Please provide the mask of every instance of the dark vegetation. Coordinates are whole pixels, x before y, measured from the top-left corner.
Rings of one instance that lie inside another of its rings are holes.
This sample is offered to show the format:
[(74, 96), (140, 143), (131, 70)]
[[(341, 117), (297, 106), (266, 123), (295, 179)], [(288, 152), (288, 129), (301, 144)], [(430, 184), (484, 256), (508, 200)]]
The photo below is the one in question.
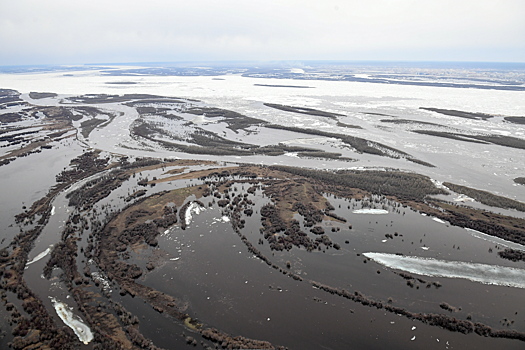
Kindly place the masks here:
[(525, 149), (525, 140), (509, 136), (497, 135), (473, 135), (447, 132), (427, 130), (412, 130), (416, 133), (447, 138), (456, 140), (476, 143), (489, 144), (493, 144), (502, 146), (507, 147), (521, 149)]
[(198, 115), (204, 115), (208, 118), (221, 118), (221, 122), (224, 122), (228, 124), (228, 128), (236, 132), (239, 130), (243, 130), (247, 132), (251, 132), (247, 128), (254, 126), (266, 125), (265, 121), (255, 118), (246, 116), (236, 112), (213, 107), (195, 107), (187, 110), (186, 113)]
[(145, 100), (149, 99), (162, 100), (167, 100), (172, 99), (160, 96), (145, 94), (128, 94), (120, 95), (98, 94), (88, 94), (80, 96), (73, 97), (67, 98), (73, 102), (79, 103), (100, 104), (107, 103), (128, 102), (134, 100)]
[(525, 261), (525, 253), (524, 251), (507, 248), (502, 251), (499, 251), (498, 254), (501, 258), (517, 262), (518, 261)]
[(504, 120), (515, 124), (525, 124), (525, 117), (504, 117)]
[(67, 194), (66, 196), (69, 200), (69, 206), (77, 207), (87, 211), (95, 203), (108, 196), (115, 189), (119, 187), (125, 181), (130, 177), (122, 170), (114, 170), (106, 175), (99, 177), (88, 182), (80, 188)]
[[(133, 134), (154, 142), (159, 144), (168, 149), (180, 152), (191, 154), (225, 155), (246, 156), (259, 155), (278, 156), (288, 152), (315, 152), (318, 157), (322, 157), (326, 152), (304, 147), (295, 147), (283, 145), (276, 145), (260, 146), (229, 140), (209, 131), (202, 129), (197, 129), (193, 134), (189, 135), (185, 141), (196, 145), (188, 145), (175, 142), (156, 139), (154, 134), (164, 134), (163, 130), (144, 122), (135, 124), (132, 130)], [(325, 158), (332, 158), (336, 154), (327, 153)], [(347, 159), (343, 157), (337, 159)]]
[(514, 179), (514, 182), (521, 185), (525, 185), (525, 177), (518, 177)]
[(426, 166), (433, 166), (430, 164), (419, 160), (402, 151), (396, 149), (389, 146), (384, 145), (380, 143), (356, 137), (343, 134), (333, 133), (318, 130), (301, 128), (270, 124), (265, 127), (271, 128), (295, 132), (304, 134), (335, 138), (339, 139), (344, 143), (353, 148), (359, 153), (365, 153), (393, 158), (405, 158), (408, 160), (416, 162)]
[(497, 195), (491, 193), (486, 191), (474, 189), (469, 187), (458, 185), (447, 182), (445, 182), (444, 185), (453, 191), (457, 193), (463, 194), (468, 196), (486, 205), (500, 208), (509, 209), (514, 209), (520, 211), (525, 211), (525, 203), (520, 202), (512, 199)]
[(379, 120), (384, 123), (401, 124), (407, 124), (422, 125), (435, 126), (444, 127), (444, 126), (439, 124), (428, 122), (415, 120), (405, 119), (381, 119), (383, 120)]
[(441, 137), (455, 140), (468, 142), (482, 144), (487, 144), (489, 143), (484, 141), (478, 140), (473, 138), (469, 135), (454, 133), (441, 131), (429, 130), (413, 130), (411, 131), (420, 134)]
[(265, 106), (273, 108), (284, 111), (289, 112), (318, 116), (330, 118), (335, 120), (339, 117), (346, 116), (344, 115), (330, 112), (322, 111), (316, 109), (304, 107), (289, 106), (285, 105), (270, 103), (264, 103)]
[(81, 133), (84, 138), (88, 138), (90, 133), (98, 126), (103, 123), (107, 121), (103, 119), (94, 118), (83, 121), (80, 126), (81, 126), (82, 131)]
[(422, 175), (397, 171), (341, 171), (333, 172), (283, 166), (273, 166), (270, 168), (318, 180), (324, 183), (353, 188), (359, 188), (372, 193), (387, 196), (395, 196), (400, 199), (415, 200), (423, 200), (427, 195), (444, 194), (448, 194), (444, 190), (436, 188), (429, 178)]
[(341, 127), (343, 127), (353, 129), (361, 129), (363, 128), (357, 125), (348, 124), (338, 121), (337, 120), (336, 126)]
[(442, 211), (431, 214), (447, 221), (451, 224), (456, 226), (468, 228), (482, 232), (486, 234), (521, 244), (525, 244), (525, 220), (497, 214), (486, 211), (482, 211), (450, 204), (445, 202), (434, 200), (427, 200), (433, 206), (441, 208)]
[(420, 107), (420, 109), (434, 112), (446, 115), (451, 116), (459, 117), (468, 119), (485, 120), (486, 120), (493, 117), (494, 116), (488, 114), (482, 113), (471, 112), (467, 112), (455, 110), (442, 109), (436, 108)]
[(117, 81), (113, 82), (106, 82), (106, 84), (113, 85), (133, 85), (138, 84), (137, 82), (125, 81)]
[(18, 91), (9, 89), (0, 89), (0, 109), (4, 109), (8, 107), (14, 106), (19, 104), (23, 102), (20, 98), (20, 94)]
[(30, 91), (29, 96), (31, 99), (37, 99), (52, 98), (57, 97), (57, 95), (56, 93), (40, 92), (31, 92)]
[[(10, 245), (11, 251), (4, 248), (0, 253), (0, 288), (15, 293), (22, 302), (22, 308), (28, 317), (23, 316), (18, 310), (13, 307), (12, 317), (19, 325), (13, 329), (14, 338), (11, 346), (15, 349), (25, 349), (29, 347), (37, 349), (73, 349), (78, 347), (78, 341), (70, 329), (64, 328), (58, 328), (41, 301), (29, 288), (23, 279), (24, 269), (33, 243), (40, 234), (49, 219), (51, 211), (50, 202), (57, 194), (73, 183), (77, 181), (100, 171), (106, 166), (107, 160), (103, 159), (97, 159), (99, 153), (93, 152), (87, 152), (70, 162), (74, 169), (64, 171), (57, 176), (57, 183), (46, 196), (32, 204), (31, 208), (16, 216), (16, 222), (31, 224), (33, 220), (37, 220), (37, 225), (19, 233)], [(67, 244), (59, 245), (56, 252), (68, 252), (74, 248), (74, 241), (71, 237)], [(66, 262), (73, 265), (73, 261), (61, 260), (66, 271), (72, 272), (75, 268), (76, 264), (71, 267), (66, 267)], [(65, 236), (71, 233), (75, 230), (68, 226)], [(55, 253), (55, 257), (61, 254)], [(69, 258), (75, 256), (70, 254)]]
[(297, 156), (304, 158), (309, 158), (330, 159), (336, 159), (342, 161), (354, 161), (356, 160), (348, 157), (342, 157), (341, 153), (328, 152), (320, 151), (310, 151), (308, 152), (301, 152), (297, 153)]

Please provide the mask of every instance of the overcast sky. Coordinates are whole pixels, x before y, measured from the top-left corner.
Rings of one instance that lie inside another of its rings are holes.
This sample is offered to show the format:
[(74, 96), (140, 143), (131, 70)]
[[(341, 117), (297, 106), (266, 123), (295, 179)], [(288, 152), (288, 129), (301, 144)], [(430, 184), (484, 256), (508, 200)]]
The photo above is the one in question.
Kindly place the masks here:
[(484, 61), (525, 62), (525, 0), (259, 0), (150, 0), (146, 1), (124, 0), (0, 0), (0, 65), (35, 64), (68, 64), (126, 62), (157, 62), (231, 60), (379, 60)]

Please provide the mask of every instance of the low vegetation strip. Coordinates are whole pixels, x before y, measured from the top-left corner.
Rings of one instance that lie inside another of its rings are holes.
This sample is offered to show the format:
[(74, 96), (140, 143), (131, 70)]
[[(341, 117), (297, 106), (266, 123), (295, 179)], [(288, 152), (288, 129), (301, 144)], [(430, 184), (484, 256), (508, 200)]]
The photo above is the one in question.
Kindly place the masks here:
[(270, 103), (264, 103), (265, 106), (284, 111), (289, 112), (304, 114), (323, 117), (327, 117), (332, 119), (336, 119), (336, 117), (341, 116), (345, 115), (329, 112), (323, 111), (311, 108), (303, 107), (290, 106), (278, 104)]
[(452, 110), (436, 108), (424, 107), (420, 107), (420, 109), (434, 112), (439, 113), (445, 115), (464, 118), (469, 119), (486, 120), (493, 117), (493, 116), (488, 114), (482, 113), (472, 112), (468, 112), (456, 110)]
[(459, 193), (466, 195), (486, 205), (506, 209), (513, 209), (525, 212), (525, 203), (520, 202), (512, 199), (501, 196), (495, 195), (489, 192), (481, 190), (474, 189), (469, 187), (458, 185), (451, 183), (447, 182), (443, 184), (453, 191)]

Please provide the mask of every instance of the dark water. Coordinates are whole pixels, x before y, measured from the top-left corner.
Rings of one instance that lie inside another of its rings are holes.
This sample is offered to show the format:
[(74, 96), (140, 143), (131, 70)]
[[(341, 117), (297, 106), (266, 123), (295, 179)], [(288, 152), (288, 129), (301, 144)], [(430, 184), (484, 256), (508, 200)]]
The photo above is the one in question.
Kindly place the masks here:
[[(221, 216), (219, 209), (208, 209), (195, 217), (185, 232), (175, 227), (158, 242), (167, 253), (166, 264), (148, 274), (143, 283), (185, 300), (189, 306), (187, 312), (207, 324), (213, 325), (229, 333), (265, 340), (297, 349), (384, 348), (385, 343), (394, 348), (477, 348), (489, 345), (511, 348), (522, 348), (522, 343), (515, 341), (483, 338), (476, 335), (464, 335), (447, 331), (379, 310), (367, 307), (313, 288), (309, 283), (295, 281), (250, 255), (228, 223), (216, 222)], [(512, 328), (524, 329), (524, 321), (518, 315), (525, 314), (521, 301), (524, 295), (522, 289), (485, 285), (465, 280), (418, 276), (430, 282), (438, 281), (443, 285), (439, 289), (419, 283), (419, 289), (407, 286), (406, 281), (391, 271), (371, 261), (364, 263), (364, 257), (356, 254), (369, 251), (382, 252), (394, 252), (452, 260), (473, 261), (505, 265), (520, 265), (504, 261), (487, 251), (495, 244), (474, 238), (466, 230), (439, 223), (405, 208), (405, 214), (371, 215), (345, 213), (353, 226), (352, 231), (343, 227), (339, 233), (328, 233), (333, 242), (341, 245), (343, 249), (309, 253), (294, 247), (290, 252), (271, 253), (265, 246), (256, 246), (281, 267), (285, 267), (287, 261), (291, 262), (291, 269), (305, 278), (352, 291), (357, 290), (376, 300), (393, 299), (394, 305), (404, 307), (413, 312), (445, 312), (438, 307), (443, 300), (462, 309), (453, 316), (463, 319), (470, 314), (475, 321), (503, 329), (500, 321), (507, 318), (516, 320)], [(259, 217), (255, 214), (243, 231), (254, 245), (259, 237)], [(382, 242), (388, 232), (398, 232), (403, 235)], [(330, 198), (331, 203), (337, 208), (349, 202)], [(346, 210), (335, 210), (341, 215)], [(505, 303), (499, 302), (504, 295)]]
[[(249, 253), (247, 249), (217, 206), (207, 207), (211, 198), (201, 198), (207, 209), (195, 216), (185, 231), (176, 225), (158, 237), (159, 248), (148, 248), (132, 256), (129, 262), (144, 266), (154, 254), (160, 265), (137, 281), (182, 300), (187, 307), (186, 312), (206, 326), (214, 327), (230, 334), (268, 341), (294, 349), (384, 349), (386, 344), (393, 349), (467, 349), (490, 348), (522, 349), (523, 342), (455, 333), (377, 309), (368, 307), (314, 288), (307, 280), (311, 280), (353, 292), (358, 291), (372, 299), (385, 302), (391, 297), (393, 305), (405, 308), (412, 312), (439, 313), (449, 312), (439, 308), (440, 303), (445, 302), (459, 309), (452, 315), (464, 320), (469, 314), (474, 322), (481, 322), (497, 329), (525, 330), (524, 289), (486, 285), (461, 279), (439, 278), (416, 276), (430, 282), (438, 282), (443, 286), (427, 288), (425, 283), (417, 282), (411, 287), (393, 271), (365, 258), (362, 254), (368, 252), (396, 253), (447, 260), (472, 262), (524, 268), (520, 265), (497, 257), (495, 243), (477, 238), (464, 229), (437, 222), (407, 208), (387, 206), (389, 215), (353, 214), (352, 210), (361, 208), (361, 202), (327, 196), (337, 214), (346, 218), (348, 223), (329, 221), (322, 224), (331, 240), (341, 246), (341, 250), (329, 249), (311, 252), (295, 247), (290, 251), (271, 252), (267, 243), (259, 246), (260, 207), (269, 201), (260, 190), (247, 197), (255, 202), (254, 212), (242, 232), (260, 251), (283, 269), (289, 261), (292, 271), (302, 277), (305, 281), (296, 281), (274, 269)], [(198, 337), (178, 321), (157, 312), (141, 299), (118, 295), (118, 286), (112, 286), (111, 298), (139, 317), (141, 332), (158, 346), (169, 349), (185, 346), (184, 334)], [(65, 302), (70, 299), (64, 286), (55, 278), (48, 282), (40, 276), (47, 257), (27, 268), (24, 278), (44, 302), (50, 313), (55, 313), (49, 296)], [(63, 223), (69, 215), (65, 195), (61, 194), (55, 200), (56, 212), (30, 254), (30, 258), (59, 240)], [(161, 169), (138, 175), (98, 204), (98, 213), (104, 205), (114, 211), (126, 204), (122, 199), (139, 188), (137, 182), (141, 176), (162, 176)], [(163, 190), (197, 184), (197, 181), (178, 180), (148, 188), (148, 194)], [(80, 254), (77, 263), (80, 268), (86, 263)], [(515, 321), (512, 325), (502, 324), (504, 319)], [(78, 246), (85, 246), (85, 232)], [(391, 239), (385, 237), (386, 233), (398, 235)], [(237, 193), (243, 193), (243, 185), (239, 184)], [(341, 231), (331, 232), (331, 227), (339, 227)]]

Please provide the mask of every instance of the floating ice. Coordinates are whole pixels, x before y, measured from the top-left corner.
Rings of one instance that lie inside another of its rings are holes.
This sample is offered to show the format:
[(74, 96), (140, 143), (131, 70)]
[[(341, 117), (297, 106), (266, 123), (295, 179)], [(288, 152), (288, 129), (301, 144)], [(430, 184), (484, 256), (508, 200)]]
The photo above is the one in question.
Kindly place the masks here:
[(221, 216), (221, 221), (224, 222), (230, 222), (230, 218), (227, 216), (223, 216), (222, 218)]
[(382, 214), (386, 214), (390, 213), (386, 210), (380, 209), (358, 209), (353, 211), (354, 214), (370, 214), (377, 215)]
[(286, 156), (298, 158), (299, 157), (297, 152), (288, 152), (284, 154)]
[(34, 263), (40, 260), (46, 256), (51, 252), (52, 245), (49, 247), (44, 251), (40, 253), (31, 260), (32, 261), (27, 262), (26, 266)]
[(442, 224), (447, 224), (447, 222), (438, 218), (434, 217), (432, 220)]
[(205, 210), (205, 208), (196, 202), (192, 202), (188, 207), (186, 210), (185, 215), (185, 221), (186, 225), (188, 225), (192, 222), (193, 215), (197, 215), (201, 212)]
[(93, 335), (89, 327), (80, 320), (78, 316), (74, 315), (66, 304), (53, 300), (53, 304), (58, 315), (66, 325), (70, 327), (78, 337), (80, 341), (87, 345), (93, 339)]
[(51, 211), (51, 215), (52, 217), (55, 213), (55, 206), (53, 206)]
[(480, 283), (513, 287), (520, 288), (525, 288), (525, 270), (523, 269), (493, 265), (455, 261), (447, 261), (428, 258), (409, 256), (403, 256), (394, 254), (382, 253), (371, 253), (363, 253), (363, 255), (387, 267), (401, 270), (412, 273), (434, 277), (461, 278)]

